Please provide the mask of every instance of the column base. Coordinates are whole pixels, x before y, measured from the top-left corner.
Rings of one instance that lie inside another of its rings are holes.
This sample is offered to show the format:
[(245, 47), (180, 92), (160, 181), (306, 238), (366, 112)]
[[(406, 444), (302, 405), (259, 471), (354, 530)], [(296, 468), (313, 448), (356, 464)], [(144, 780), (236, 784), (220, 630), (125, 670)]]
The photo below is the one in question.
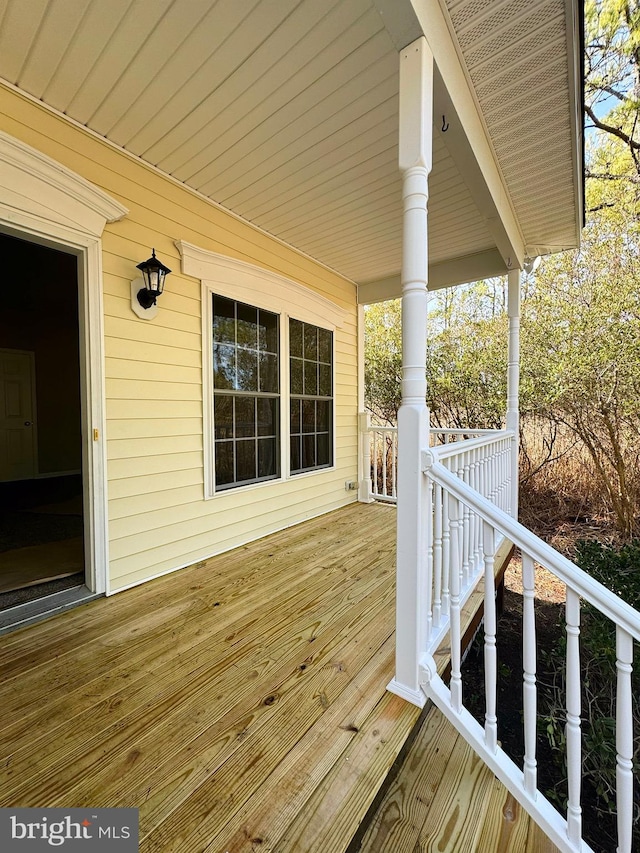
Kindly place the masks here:
[(421, 690), (416, 691), (396, 681), (396, 679), (392, 679), (387, 686), (387, 690), (403, 699), (420, 708), (424, 708), (427, 701), (427, 698)]

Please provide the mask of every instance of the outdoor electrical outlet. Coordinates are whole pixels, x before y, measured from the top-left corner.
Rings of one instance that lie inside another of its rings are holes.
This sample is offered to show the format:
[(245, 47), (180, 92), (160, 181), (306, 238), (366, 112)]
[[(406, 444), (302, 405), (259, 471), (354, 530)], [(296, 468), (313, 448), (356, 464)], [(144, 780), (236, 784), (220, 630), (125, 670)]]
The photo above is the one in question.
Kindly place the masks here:
[(357, 489), (357, 481), (345, 481), (345, 490), (350, 491), (358, 490)]

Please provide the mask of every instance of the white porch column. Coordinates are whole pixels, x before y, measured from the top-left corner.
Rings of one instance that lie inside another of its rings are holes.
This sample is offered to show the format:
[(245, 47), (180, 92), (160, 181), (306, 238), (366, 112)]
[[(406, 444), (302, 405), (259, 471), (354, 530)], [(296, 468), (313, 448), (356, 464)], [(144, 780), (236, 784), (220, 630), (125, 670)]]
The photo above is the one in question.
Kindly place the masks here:
[(429, 414), (426, 403), (427, 224), (428, 178), (432, 162), (433, 59), (425, 37), (421, 37), (400, 52), (400, 109), (399, 164), (403, 180), (402, 339), (403, 343), (402, 382), (402, 402), (398, 417), (397, 585), (396, 602), (396, 673), (389, 690), (418, 705), (424, 705), (425, 697), (419, 686), (419, 660), (426, 649), (428, 616), (430, 611), (427, 548), (429, 498), (426, 478), (421, 469), (421, 451), (428, 447)]
[(511, 497), (510, 504), (512, 517), (518, 519), (518, 480), (519, 458), (519, 385), (520, 363), (520, 303), (521, 299), (520, 280), (520, 270), (516, 268), (508, 271), (508, 324), (509, 328), (507, 382), (507, 401), (506, 428), (514, 431), (516, 437), (512, 440), (511, 459)]
[(369, 503), (374, 501), (372, 497), (370, 438), (369, 430), (370, 422), (370, 415), (365, 409), (365, 312), (364, 305), (358, 304), (358, 336), (357, 340), (358, 386), (358, 498), (359, 502)]

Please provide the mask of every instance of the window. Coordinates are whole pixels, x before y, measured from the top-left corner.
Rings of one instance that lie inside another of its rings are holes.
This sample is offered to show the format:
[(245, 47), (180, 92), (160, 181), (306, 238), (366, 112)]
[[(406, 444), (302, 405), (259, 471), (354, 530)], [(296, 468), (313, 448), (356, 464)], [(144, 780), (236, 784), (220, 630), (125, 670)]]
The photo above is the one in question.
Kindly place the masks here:
[(279, 319), (277, 314), (213, 294), (213, 362), (215, 485), (217, 490), (280, 477)]
[(328, 330), (290, 318), (289, 323), (290, 356), (290, 472), (294, 474), (330, 466), (333, 462), (332, 422), (333, 408), (332, 370), (333, 334)]

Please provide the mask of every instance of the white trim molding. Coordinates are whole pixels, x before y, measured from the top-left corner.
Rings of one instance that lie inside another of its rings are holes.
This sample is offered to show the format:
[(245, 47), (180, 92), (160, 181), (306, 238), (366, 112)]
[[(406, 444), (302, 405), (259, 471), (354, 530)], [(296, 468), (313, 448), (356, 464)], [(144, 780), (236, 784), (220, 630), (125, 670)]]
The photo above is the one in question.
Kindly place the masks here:
[[(397, 0), (400, 7), (411, 7), (402, 13), (411, 23), (412, 32), (419, 28), (426, 38), (433, 55), (437, 71), (434, 82), (434, 115), (441, 116), (444, 111), (450, 124), (455, 123), (445, 142), (477, 204), (487, 204), (493, 215), (488, 216), (487, 224), (505, 261), (508, 267), (521, 265), (525, 256), (524, 240), (503, 175), (500, 170), (483, 118), (456, 42), (449, 29), (443, 9), (444, 0)], [(389, 29), (391, 25), (387, 14), (385, 25)], [(385, 5), (379, 0), (375, 0), (378, 7)]]
[(178, 239), (175, 243), (182, 257), (182, 272), (200, 280), (221, 295), (279, 313), (283, 311), (283, 305), (289, 306), (289, 312), (297, 319), (334, 330), (343, 325), (349, 313), (330, 300), (294, 281), (267, 269), (206, 250)]
[(28, 216), (41, 224), (45, 222), (82, 234), (100, 238), (107, 222), (117, 221), (127, 215), (128, 209), (83, 178), (20, 140), (0, 131), (0, 186), (2, 190), (0, 201), (0, 215), (5, 222), (13, 222), (14, 215), (21, 218)]
[[(483, 251), (429, 265), (428, 274), (428, 292), (439, 289), (507, 274), (508, 269), (502, 257), (497, 249), (488, 249)], [(401, 279), (400, 274), (358, 283), (358, 305), (365, 305), (398, 298), (402, 295)]]
[(108, 560), (105, 399), (102, 266), (101, 236), (106, 225), (127, 215), (128, 209), (80, 176), (33, 148), (0, 131), (0, 232), (77, 255), (80, 319), (80, 351), (81, 355), (83, 462), (84, 475), (85, 549), (88, 567), (86, 582), (93, 593), (108, 593)]

